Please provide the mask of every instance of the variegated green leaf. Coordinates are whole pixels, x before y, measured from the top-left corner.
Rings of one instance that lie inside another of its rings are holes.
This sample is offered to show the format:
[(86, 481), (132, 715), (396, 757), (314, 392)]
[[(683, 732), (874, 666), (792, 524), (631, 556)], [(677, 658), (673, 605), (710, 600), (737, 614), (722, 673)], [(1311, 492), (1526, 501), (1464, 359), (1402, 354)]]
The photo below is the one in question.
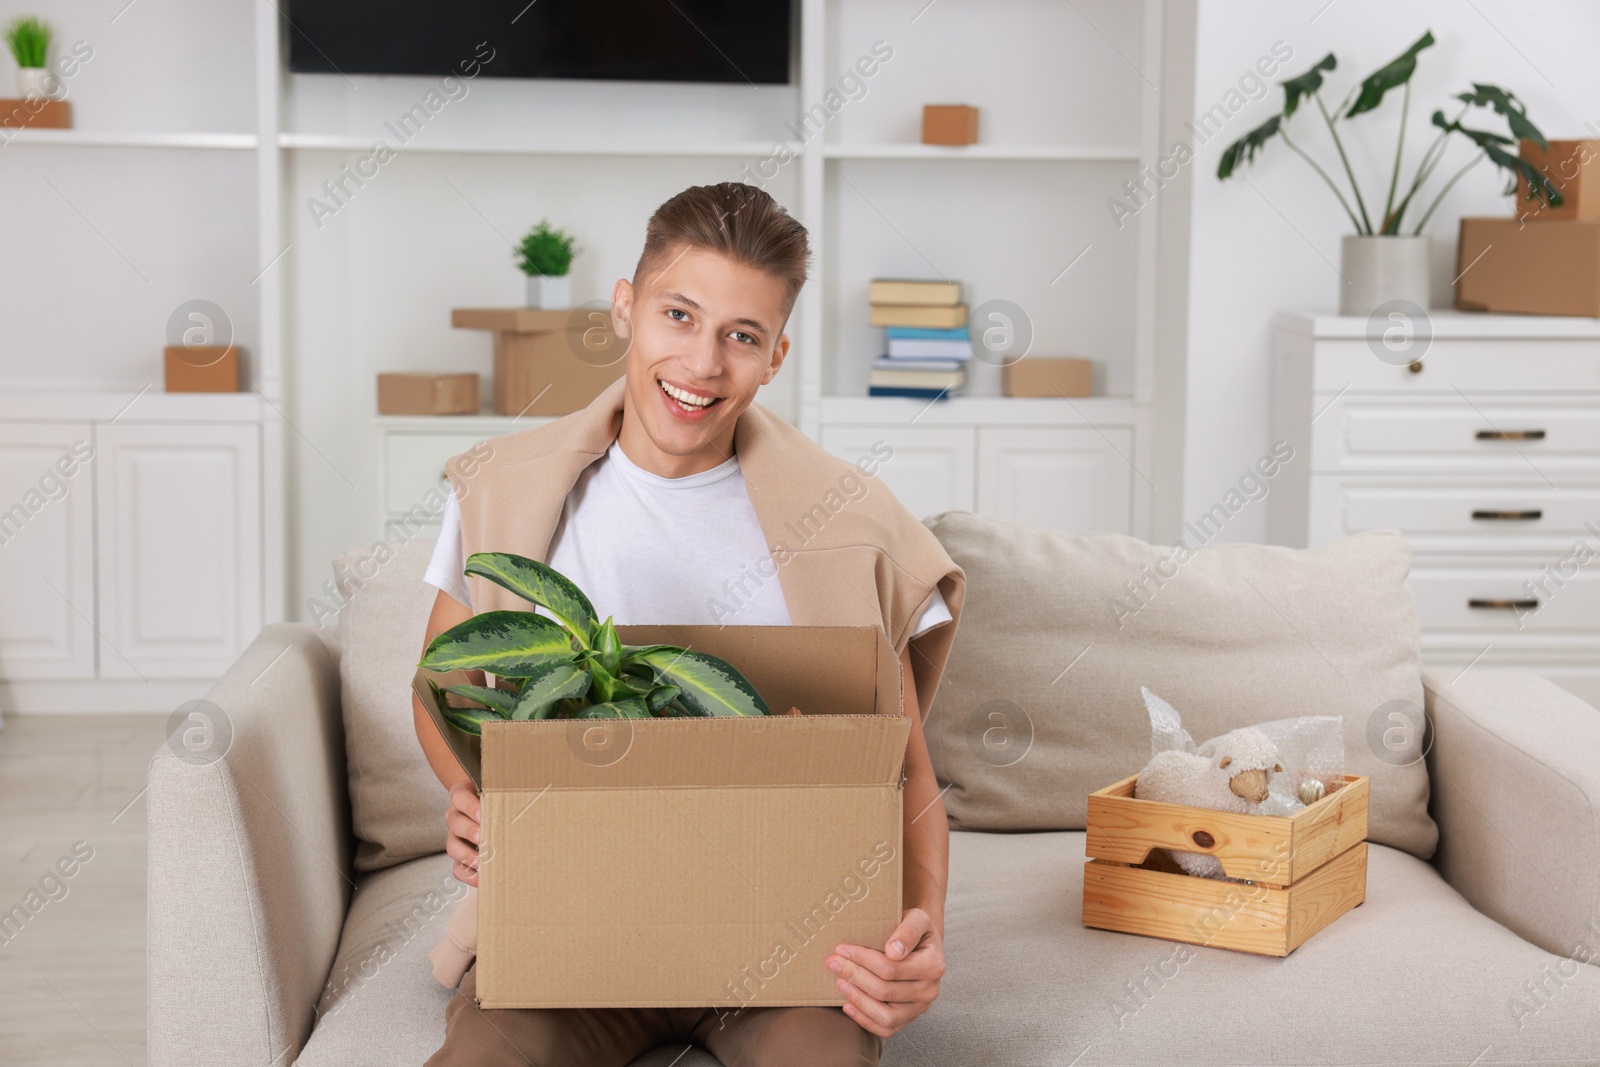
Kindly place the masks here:
[(570, 660), (551, 664), (526, 679), (509, 718), (520, 720), (549, 718), (565, 699), (582, 697), (589, 689), (593, 680), (588, 671)]
[(612, 617), (608, 616), (604, 622), (596, 629), (593, 645), (594, 654), (606, 671), (614, 676), (619, 674), (622, 651), (622, 646), (613, 624)]
[(628, 653), (628, 660), (648, 665), (654, 672), (657, 682), (680, 688), (679, 702), (693, 714), (707, 716), (750, 716), (770, 714), (765, 702), (748, 681), (726, 661), (706, 653), (667, 646), (653, 646)]
[(647, 709), (654, 714), (659, 712), (674, 701), (682, 693), (678, 686), (671, 685), (660, 685), (651, 689), (646, 698)]
[(445, 705), (441, 708), (447, 721), (465, 732), (476, 735), (481, 734), (481, 724), (486, 721), (505, 721), (495, 711), (485, 708), (458, 708)]
[(542, 666), (556, 660), (570, 660), (573, 654), (570, 635), (556, 622), (527, 611), (500, 610), (478, 614), (438, 635), (428, 646), (419, 666), (442, 673), (457, 669), (481, 669), (499, 677), (522, 678), (531, 676)]
[(643, 700), (638, 698), (627, 699), (591, 705), (582, 709), (575, 717), (582, 719), (617, 718), (631, 719), (652, 717)]
[(589, 600), (576, 584), (546, 564), (514, 554), (481, 552), (468, 557), (464, 573), (483, 577), (527, 600), (544, 608), (578, 637), (581, 645), (588, 645), (596, 625), (596, 612)]
[(499, 713), (503, 717), (509, 718), (518, 699), (518, 694), (495, 688), (473, 685), (452, 685), (444, 688), (444, 692), (450, 693), (476, 701)]

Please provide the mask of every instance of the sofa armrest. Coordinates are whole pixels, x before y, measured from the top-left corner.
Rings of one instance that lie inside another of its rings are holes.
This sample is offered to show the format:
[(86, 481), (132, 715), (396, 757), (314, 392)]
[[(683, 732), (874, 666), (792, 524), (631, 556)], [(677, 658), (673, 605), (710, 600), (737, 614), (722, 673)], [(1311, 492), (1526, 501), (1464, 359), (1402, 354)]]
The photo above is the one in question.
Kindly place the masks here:
[(206, 719), (191, 718), (151, 756), (148, 779), (148, 1062), (154, 1067), (280, 1067), (293, 1062), (312, 1030), (315, 1006), (329, 974), (351, 894), (351, 840), (338, 667), (309, 625), (280, 623), (267, 626), (195, 709)]
[(1538, 674), (1522, 670), (1474, 668), (1457, 677), (1455, 669), (1424, 671), (1425, 698), (1434, 736), (1427, 757), (1432, 787), (1432, 813), (1440, 830), (1440, 844), (1433, 861), (1445, 879), (1476, 908), (1520, 936), (1552, 953), (1600, 964), (1600, 711)]

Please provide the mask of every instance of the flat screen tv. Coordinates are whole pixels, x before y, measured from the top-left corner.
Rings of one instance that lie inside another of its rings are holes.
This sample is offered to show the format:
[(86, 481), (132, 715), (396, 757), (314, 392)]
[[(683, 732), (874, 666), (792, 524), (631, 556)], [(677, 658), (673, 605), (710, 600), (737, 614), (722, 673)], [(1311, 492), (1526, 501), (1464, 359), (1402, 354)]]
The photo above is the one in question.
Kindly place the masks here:
[(487, 76), (758, 84), (785, 84), (790, 81), (792, 0), (425, 0), (289, 0), (283, 32), (289, 42), (289, 70), (302, 73), (431, 75), (463, 74), (463, 61), (481, 61), (480, 73)]

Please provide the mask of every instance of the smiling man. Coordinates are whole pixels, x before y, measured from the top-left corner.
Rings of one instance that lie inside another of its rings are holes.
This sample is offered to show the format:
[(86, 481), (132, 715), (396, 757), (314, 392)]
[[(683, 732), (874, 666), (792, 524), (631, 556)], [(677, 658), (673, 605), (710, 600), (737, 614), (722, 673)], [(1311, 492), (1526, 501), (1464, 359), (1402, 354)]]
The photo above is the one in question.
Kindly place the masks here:
[[(612, 325), (628, 347), (625, 374), (584, 409), (550, 424), (493, 439), (488, 460), (469, 452), (449, 464), (453, 490), (427, 580), (439, 589), (423, 642), (479, 611), (528, 608), (491, 582), (462, 576), (466, 557), (477, 551), (514, 552), (544, 561), (571, 578), (621, 624), (874, 625), (881, 627), (902, 661), (905, 712), (913, 721), (905, 758), (902, 920), (883, 946), (837, 945), (826, 961), (845, 1006), (663, 1009), (483, 1009), (476, 1004), (471, 897), (435, 954), (436, 965), (458, 948), (461, 967), (439, 966), (435, 972), (459, 990), (446, 1009), (447, 1037), (430, 1066), (537, 1063), (624, 1066), (653, 1047), (689, 1041), (707, 1048), (728, 1067), (854, 1067), (878, 1064), (883, 1042), (932, 1006), (944, 971), (943, 929), (949, 830), (920, 724), (949, 652), (964, 594), (964, 575), (920, 521), (855, 466), (828, 453), (754, 399), (777, 374), (791, 347), (784, 327), (808, 275), (807, 231), (764, 191), (738, 182), (685, 189), (652, 214), (634, 277), (614, 283)], [(413, 703), (419, 741), (450, 796), (446, 845), (457, 879), (476, 887), (479, 802), (475, 789), (419, 703)], [(818, 515), (804, 543), (791, 543), (795, 520)], [(636, 966), (671, 968), (671, 960), (637, 960)], [(741, 593), (731, 614), (725, 608), (730, 585)], [(778, 579), (750, 582), (752, 570)]]

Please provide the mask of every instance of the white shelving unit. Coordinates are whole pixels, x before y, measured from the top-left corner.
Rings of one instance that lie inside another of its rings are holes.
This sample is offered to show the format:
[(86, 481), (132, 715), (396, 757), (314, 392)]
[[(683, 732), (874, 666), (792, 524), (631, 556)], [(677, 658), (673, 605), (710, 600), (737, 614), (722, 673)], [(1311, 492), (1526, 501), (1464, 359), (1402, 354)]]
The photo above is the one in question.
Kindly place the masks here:
[[(257, 0), (246, 9), (190, 3), (131, 12), (95, 38), (96, 57), (72, 83), (80, 129), (15, 131), (2, 147), (11, 181), (53, 180), (26, 190), (76, 225), (83, 247), (57, 268), (94, 309), (62, 332), (57, 321), (27, 319), (20, 343), (45, 352), (67, 333), (69, 372), (45, 363), (23, 369), (21, 388), (133, 395), (159, 378), (159, 320), (183, 299), (212, 298), (232, 314), (260, 423), (261, 621), (304, 616), (335, 555), (377, 537), (395, 502), (395, 457), (428, 467), (437, 451), (503, 427), (497, 419), (389, 420), (360, 407), (376, 371), (448, 367), (489, 371), (484, 338), (448, 329), (450, 306), (515, 300), (507, 236), (546, 213), (586, 237), (575, 272), (579, 300), (605, 296), (638, 256), (637, 216), (689, 183), (758, 181), (809, 226), (815, 253), (813, 276), (790, 322), (791, 364), (762, 399), (825, 443), (887, 434), (907, 461), (884, 476), (894, 490), (931, 507), (964, 505), (1072, 530), (1084, 523), (1138, 534), (1148, 527), (1153, 383), (1154, 205), (1121, 232), (1108, 223), (1104, 202), (1156, 157), (1161, 2), (1006, 0), (1004, 14), (949, 4), (918, 12), (886, 0), (799, 0), (796, 83), (778, 86), (479, 80), (404, 144), (397, 162), (330, 222), (308, 216), (307, 205), (439, 79), (288, 74), (281, 5)], [(866, 370), (882, 335), (867, 326), (866, 282), (876, 276), (940, 276), (962, 280), (969, 305), (1002, 296), (1026, 307), (1035, 324), (1034, 354), (1083, 355), (1099, 363), (1096, 397), (1068, 400), (1002, 398), (996, 368), (978, 367), (970, 395), (930, 406), (865, 396)], [(922, 103), (949, 100), (981, 107), (980, 144), (953, 149), (917, 143)], [(895, 52), (826, 122), (805, 122), (878, 40)], [(148, 78), (151, 61), (185, 72), (172, 83)], [(68, 5), (66, 22), (99, 27), (94, 13)], [(162, 397), (180, 422), (185, 398)], [(35, 302), (57, 298), (42, 281)]]
[[(1017, 3), (1008, 14), (1005, 56), (976, 22), (961, 57), (964, 73), (922, 58), (884, 8), (829, 0), (805, 0), (801, 99), (820, 100), (834, 78), (876, 39), (911, 54), (886, 61), (878, 79), (906, 78), (885, 91), (891, 105), (851, 126), (848, 112), (802, 148), (802, 211), (816, 246), (821, 276), (798, 312), (804, 346), (798, 421), (805, 431), (848, 459), (876, 440), (899, 443), (910, 462), (885, 464), (882, 477), (903, 500), (921, 514), (960, 507), (1069, 532), (1148, 533), (1153, 461), (1155, 204), (1144, 208), (1123, 233), (1106, 224), (1105, 201), (1157, 157), (1158, 87), (1142, 72), (1159, 70), (1162, 18), (1159, 0), (1095, 8)], [(1030, 355), (1076, 355), (1097, 361), (1097, 396), (1078, 399), (1001, 397), (999, 368), (973, 360), (966, 395), (933, 403), (865, 396), (868, 364), (881, 350), (881, 331), (868, 327), (867, 282), (881, 276), (960, 280), (969, 309), (995, 298), (1009, 299), (1030, 316), (1035, 335)], [(980, 143), (961, 147), (929, 146), (916, 142), (921, 103), (954, 99), (980, 106)], [(1052, 108), (1037, 97), (1054, 87), (1063, 100), (1095, 100), (1103, 126), (1083, 128), (1086, 108)], [(993, 18), (993, 11), (950, 13), (951, 20)], [(1059, 141), (1038, 140), (1041, 131), (1059, 134)]]

